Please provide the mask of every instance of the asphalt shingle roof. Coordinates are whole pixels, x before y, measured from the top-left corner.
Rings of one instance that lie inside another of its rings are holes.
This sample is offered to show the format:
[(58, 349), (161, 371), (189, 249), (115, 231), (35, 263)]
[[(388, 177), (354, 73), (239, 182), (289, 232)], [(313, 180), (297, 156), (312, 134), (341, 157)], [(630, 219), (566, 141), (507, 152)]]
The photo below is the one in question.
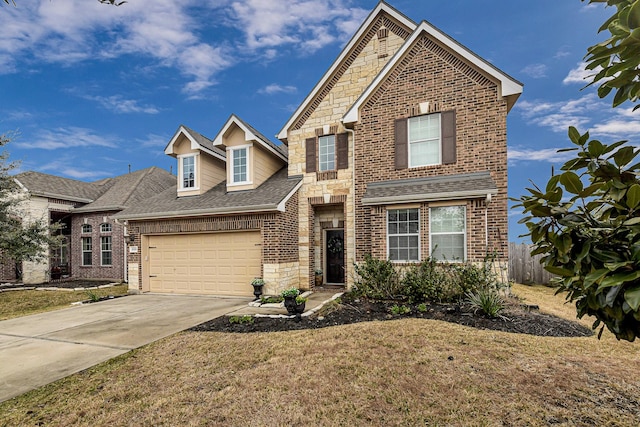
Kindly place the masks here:
[(366, 205), (371, 205), (407, 201), (446, 200), (470, 197), (480, 197), (487, 194), (496, 194), (498, 189), (489, 172), (474, 173), (440, 176), (415, 179), (395, 180), (372, 183), (368, 184), (362, 203)]
[(128, 206), (138, 203), (156, 194), (176, 185), (176, 178), (168, 172), (156, 167), (152, 167), (112, 178), (108, 178), (93, 182), (87, 182), (31, 171), (25, 172), (14, 176), (32, 195), (81, 202), (85, 205), (74, 209), (75, 212), (89, 212), (113, 210), (121, 210)]
[(16, 175), (15, 178), (21, 184), (31, 193), (35, 195), (53, 198), (66, 199), (77, 201), (82, 201), (86, 203), (96, 199), (108, 189), (113, 183), (113, 179), (106, 179), (96, 182), (86, 182), (52, 175), (34, 171), (28, 171)]
[(84, 206), (74, 210), (77, 212), (81, 212), (115, 210), (121, 210), (129, 206), (132, 206), (156, 194), (176, 185), (176, 177), (164, 170), (156, 167), (152, 167), (116, 177), (112, 179), (113, 183), (108, 190), (98, 197), (95, 201)]
[(200, 145), (205, 148), (216, 153), (225, 158), (226, 158), (226, 152), (218, 147), (214, 146), (213, 141), (205, 136), (194, 130), (184, 125), (180, 125), (196, 140), (196, 142)]
[(296, 187), (303, 180), (301, 176), (287, 177), (287, 167), (284, 167), (256, 189), (250, 190), (227, 192), (225, 180), (202, 195), (177, 197), (177, 190), (175, 185), (154, 197), (146, 199), (144, 203), (126, 209), (113, 216), (119, 219), (137, 219), (216, 214), (227, 214), (276, 210), (278, 206)]

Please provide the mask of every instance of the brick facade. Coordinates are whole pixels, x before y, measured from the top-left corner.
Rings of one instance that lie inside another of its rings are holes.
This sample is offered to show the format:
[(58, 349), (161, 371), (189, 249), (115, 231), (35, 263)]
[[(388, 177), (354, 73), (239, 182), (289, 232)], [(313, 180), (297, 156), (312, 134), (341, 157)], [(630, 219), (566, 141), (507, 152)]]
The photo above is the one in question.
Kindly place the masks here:
[[(141, 247), (141, 235), (175, 234), (180, 233), (201, 233), (260, 230), (262, 238), (262, 264), (284, 264), (298, 261), (298, 251), (297, 238), (298, 219), (297, 212), (298, 196), (296, 192), (285, 204), (285, 212), (262, 213), (227, 216), (207, 216), (192, 218), (160, 219), (156, 220), (130, 220), (127, 225), (128, 233), (132, 238), (129, 242), (129, 246)], [(142, 290), (142, 276), (144, 272), (140, 268), (142, 251), (138, 249), (138, 253), (128, 253), (128, 261), (131, 271), (131, 266), (138, 266), (132, 270), (137, 272), (138, 278), (129, 277), (130, 283), (138, 283), (138, 289)], [(263, 267), (263, 277), (265, 272)]]
[[(386, 258), (386, 208), (363, 206), (361, 202), (368, 183), (396, 179), (404, 179), (489, 171), (499, 190), (487, 208), (488, 228), (484, 224), (485, 209), (484, 200), (466, 200), (467, 214), (467, 255), (469, 260), (478, 261), (485, 256), (487, 239), (489, 250), (496, 249), (504, 260), (507, 256), (507, 158), (506, 127), (507, 105), (505, 100), (500, 98), (496, 84), (450, 53), (425, 35), (418, 38), (405, 56), (360, 111), (360, 122), (355, 125), (356, 138), (355, 153), (356, 243), (356, 255), (359, 262), (366, 253)], [(457, 161), (451, 164), (396, 170), (394, 162), (394, 120), (418, 115), (418, 105), (428, 101), (435, 112), (454, 110), (456, 114), (456, 135)], [(428, 246), (428, 203), (421, 203), (421, 231), (422, 257), (427, 256), (431, 250)]]
[[(121, 281), (125, 280), (124, 241), (124, 227), (109, 218), (114, 212), (94, 212), (96, 213), (77, 214), (72, 217), (71, 233), (69, 245), (69, 251), (71, 258), (71, 276), (75, 279), (93, 279)], [(82, 266), (82, 237), (92, 237), (92, 266)], [(111, 236), (111, 265), (101, 265), (101, 237)], [(102, 223), (111, 224), (111, 232), (101, 232)], [(92, 233), (82, 233), (82, 227), (85, 224), (91, 225)]]

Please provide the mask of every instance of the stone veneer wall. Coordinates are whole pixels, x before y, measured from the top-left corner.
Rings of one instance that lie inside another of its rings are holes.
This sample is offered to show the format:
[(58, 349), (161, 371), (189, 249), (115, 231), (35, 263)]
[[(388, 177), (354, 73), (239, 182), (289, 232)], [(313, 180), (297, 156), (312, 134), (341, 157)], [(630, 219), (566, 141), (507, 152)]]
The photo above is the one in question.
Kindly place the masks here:
[[(108, 217), (115, 212), (99, 212), (74, 215), (72, 219), (70, 242), (71, 266), (71, 274), (73, 278), (92, 279), (103, 279), (121, 281), (125, 280), (125, 263), (124, 227)], [(101, 266), (101, 243), (99, 239), (103, 236), (112, 236), (112, 266)], [(82, 237), (92, 237), (92, 266), (82, 266)], [(112, 224), (112, 232), (101, 233), (100, 228), (102, 223)], [(92, 226), (92, 233), (82, 233), (82, 225), (86, 223)]]
[[(354, 143), (353, 136), (349, 134), (348, 160), (349, 168), (337, 170), (335, 174), (307, 173), (305, 169), (306, 160), (305, 143), (306, 138), (317, 137), (317, 129), (335, 127), (338, 134), (346, 131), (340, 120), (348, 109), (353, 104), (409, 36), (410, 32), (384, 13), (371, 27), (329, 79), (316, 97), (300, 115), (288, 133), (289, 175), (304, 174), (303, 185), (299, 193), (300, 200), (298, 209), (299, 221), (300, 280), (301, 286), (313, 286), (317, 242), (314, 236), (314, 206), (325, 204), (341, 205), (344, 211), (345, 245), (345, 260), (347, 289), (353, 284), (356, 239), (354, 214), (353, 149)], [(383, 25), (388, 29), (385, 54), (381, 54), (377, 33)]]
[[(355, 126), (356, 136), (355, 156), (356, 170), (356, 208), (357, 260), (361, 261), (366, 253), (386, 255), (386, 228), (383, 208), (362, 206), (361, 201), (369, 182), (489, 171), (499, 190), (498, 196), (494, 196), (488, 208), (489, 250), (496, 249), (504, 261), (508, 256), (507, 217), (507, 153), (506, 130), (507, 103), (499, 97), (497, 85), (424, 35), (414, 45), (380, 88), (361, 109), (361, 121)], [(394, 120), (417, 115), (418, 104), (427, 101), (438, 111), (456, 110), (456, 122), (457, 163), (397, 170), (394, 163)], [(479, 199), (466, 201), (467, 211), (467, 251), (469, 261), (481, 260), (485, 254), (484, 202)], [(422, 204), (423, 256), (429, 253), (428, 242), (428, 203)]]

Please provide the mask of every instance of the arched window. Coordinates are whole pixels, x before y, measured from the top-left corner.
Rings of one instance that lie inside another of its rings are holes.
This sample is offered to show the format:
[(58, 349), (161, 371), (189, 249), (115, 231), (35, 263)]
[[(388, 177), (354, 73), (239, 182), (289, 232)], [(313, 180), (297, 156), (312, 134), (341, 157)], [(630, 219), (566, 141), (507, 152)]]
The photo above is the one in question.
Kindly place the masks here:
[(101, 233), (105, 233), (112, 232), (112, 225), (108, 223), (104, 223), (100, 225), (100, 229)]
[(84, 233), (91, 233), (92, 231), (92, 226), (89, 224), (84, 224), (83, 223), (81, 232)]

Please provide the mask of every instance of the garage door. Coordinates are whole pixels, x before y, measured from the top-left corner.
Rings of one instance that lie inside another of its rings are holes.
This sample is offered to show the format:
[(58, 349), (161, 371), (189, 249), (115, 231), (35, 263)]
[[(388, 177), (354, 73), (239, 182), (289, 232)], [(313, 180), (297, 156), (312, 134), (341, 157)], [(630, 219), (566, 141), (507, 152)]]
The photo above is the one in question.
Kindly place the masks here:
[(253, 289), (250, 283), (252, 279), (261, 275), (261, 232), (234, 232), (228, 233), (192, 234), (148, 236), (149, 276), (150, 292), (246, 296), (252, 296)]

